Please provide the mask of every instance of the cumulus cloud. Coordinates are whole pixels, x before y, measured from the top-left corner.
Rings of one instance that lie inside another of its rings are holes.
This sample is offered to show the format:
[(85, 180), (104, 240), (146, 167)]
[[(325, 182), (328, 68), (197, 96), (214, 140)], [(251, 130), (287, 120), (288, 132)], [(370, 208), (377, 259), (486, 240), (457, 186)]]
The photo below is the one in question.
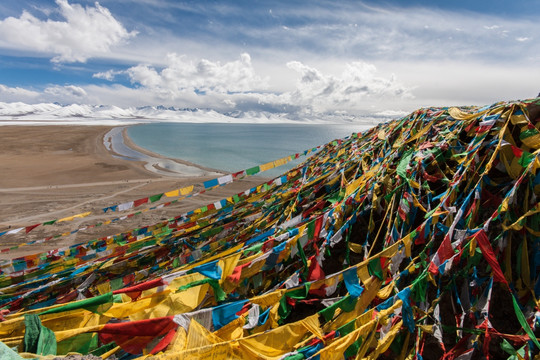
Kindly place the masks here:
[(143, 87), (160, 94), (165, 98), (174, 98), (186, 93), (204, 94), (209, 93), (223, 94), (254, 91), (266, 88), (266, 79), (262, 78), (256, 74), (251, 62), (251, 57), (244, 52), (238, 60), (224, 63), (216, 62), (205, 59), (201, 59), (195, 62), (187, 60), (185, 56), (180, 56), (176, 54), (168, 54), (167, 59), (167, 66), (159, 71), (152, 66), (142, 64), (132, 67), (125, 71), (133, 84)]
[(297, 61), (288, 62), (286, 66), (301, 74), (295, 90), (282, 94), (279, 98), (288, 101), (289, 105), (304, 106), (316, 112), (321, 112), (333, 110), (356, 109), (367, 101), (378, 101), (413, 97), (411, 89), (397, 81), (393, 74), (389, 79), (378, 75), (375, 65), (362, 62), (354, 62), (347, 64), (341, 76), (326, 75), (314, 68)]
[(71, 85), (66, 86), (57, 86), (47, 87), (44, 91), (44, 93), (57, 98), (64, 98), (62, 99), (69, 98), (69, 99), (76, 98), (82, 98), (88, 95), (83, 88), (77, 86)]
[(96, 78), (105, 80), (112, 81), (115, 79), (116, 75), (124, 73), (121, 71), (108, 70), (104, 72), (99, 72), (92, 75), (93, 78)]
[(57, 11), (64, 21), (58, 21), (51, 19), (42, 20), (24, 10), (19, 18), (9, 17), (0, 21), (0, 46), (5, 48), (49, 54), (53, 55), (52, 61), (57, 63), (70, 62), (85, 62), (89, 57), (101, 56), (110, 52), (113, 46), (121, 44), (131, 37), (135, 36), (136, 32), (128, 32), (120, 22), (116, 20), (109, 10), (96, 2), (94, 7), (84, 7), (78, 4), (69, 4), (67, 0), (55, 0), (58, 7)]
[(40, 92), (33, 90), (26, 89), (19, 87), (11, 87), (1, 84), (0, 85), (0, 97), (1, 101), (8, 102), (21, 102), (34, 103), (41, 96)]
[(10, 87), (0, 84), (0, 97), (5, 101), (32, 101), (40, 96), (39, 92), (18, 87)]

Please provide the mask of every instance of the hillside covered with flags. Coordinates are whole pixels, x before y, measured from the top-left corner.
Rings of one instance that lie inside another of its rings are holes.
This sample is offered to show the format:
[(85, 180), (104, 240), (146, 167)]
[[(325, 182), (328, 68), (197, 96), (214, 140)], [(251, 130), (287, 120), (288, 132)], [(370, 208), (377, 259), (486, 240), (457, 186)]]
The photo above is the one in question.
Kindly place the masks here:
[[(532, 359), (540, 351), (540, 277), (540, 98), (525, 101), (501, 102), (489, 106), (422, 108), (408, 115), (314, 149), (302, 164), (277, 178), (236, 195), (156, 224), (143, 224), (130, 231), (55, 250), (4, 261), (0, 265), (0, 355), (1, 359), (52, 358), (74, 353), (112, 359), (428, 359)], [(222, 185), (218, 179), (205, 183), (204, 188)], [(150, 195), (131, 207), (153, 202)]]

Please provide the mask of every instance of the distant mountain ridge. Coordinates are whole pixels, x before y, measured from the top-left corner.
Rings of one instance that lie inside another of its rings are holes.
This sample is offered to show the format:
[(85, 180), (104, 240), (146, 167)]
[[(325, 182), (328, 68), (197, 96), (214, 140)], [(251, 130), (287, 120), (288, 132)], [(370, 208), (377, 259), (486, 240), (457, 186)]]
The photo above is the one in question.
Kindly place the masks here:
[(107, 124), (128, 124), (152, 122), (175, 122), (236, 123), (286, 123), (290, 122), (299, 123), (371, 123), (375, 124), (389, 120), (394, 117), (403, 115), (406, 113), (394, 112), (384, 112), (367, 116), (363, 116), (340, 113), (331, 113), (307, 115), (236, 110), (231, 112), (219, 112), (212, 109), (167, 107), (162, 105), (123, 108), (112, 105), (67, 104), (51, 103), (28, 104), (20, 102), (8, 103), (0, 101), (0, 125), (11, 124), (21, 125), (28, 124)]

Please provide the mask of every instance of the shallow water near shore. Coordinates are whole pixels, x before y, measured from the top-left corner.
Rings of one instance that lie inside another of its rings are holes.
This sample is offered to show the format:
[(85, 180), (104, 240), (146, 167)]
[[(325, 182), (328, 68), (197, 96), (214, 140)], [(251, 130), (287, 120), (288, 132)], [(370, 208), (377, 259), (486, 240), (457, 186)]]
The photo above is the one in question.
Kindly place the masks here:
[(143, 153), (132, 148), (125, 143), (123, 136), (124, 127), (117, 127), (110, 130), (105, 136), (103, 140), (105, 146), (107, 150), (112, 151), (114, 157), (121, 158), (125, 160), (136, 161), (142, 161), (146, 163), (144, 166), (148, 170), (161, 175), (177, 177), (213, 175), (219, 175), (219, 173), (205, 170), (195, 166), (192, 166), (180, 163), (170, 159), (157, 157)]
[[(181, 159), (207, 167), (222, 170), (226, 172), (235, 172), (285, 157), (326, 143), (335, 139), (343, 138), (350, 135), (354, 132), (364, 131), (374, 126), (373, 124), (308, 124), (231, 124), (215, 123), (211, 124), (183, 123), (154, 123), (129, 127), (127, 132), (132, 141), (139, 146), (166, 157)], [(277, 176), (304, 161), (305, 157), (299, 159), (277, 168), (260, 173), (264, 176)]]

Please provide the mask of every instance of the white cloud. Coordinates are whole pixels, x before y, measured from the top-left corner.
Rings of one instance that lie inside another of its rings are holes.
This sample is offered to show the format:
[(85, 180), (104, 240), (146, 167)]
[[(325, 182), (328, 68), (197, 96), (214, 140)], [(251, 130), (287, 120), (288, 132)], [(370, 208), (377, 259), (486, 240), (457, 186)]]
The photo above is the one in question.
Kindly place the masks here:
[(0, 85), (0, 100), (8, 102), (27, 102), (32, 103), (36, 101), (41, 96), (40, 92), (34, 90), (30, 90), (19, 87), (11, 87), (1, 84)]
[(519, 42), (524, 42), (532, 39), (528, 37), (517, 37), (515, 40)]
[(160, 74), (154, 69), (147, 65), (140, 64), (134, 67), (129, 68), (126, 72), (130, 78), (133, 83), (142, 85), (143, 87), (156, 89), (160, 87), (164, 82)]
[[(414, 88), (415, 98), (402, 103), (399, 108), (411, 111), (420, 107), (478, 105), (488, 105), (498, 101), (526, 99), (534, 97), (540, 89), (540, 73), (536, 72), (537, 65), (522, 64), (509, 68), (507, 64), (489, 64), (484, 62), (464, 61), (456, 61), (452, 59), (442, 59), (438, 61), (387, 62), (379, 64), (381, 69), (395, 71), (403, 82)], [(387, 102), (387, 109), (395, 109), (398, 104), (394, 102)]]
[(82, 88), (78, 86), (70, 85), (64, 86), (60, 86), (56, 85), (56, 86), (47, 87), (44, 91), (45, 94), (52, 96), (56, 98), (69, 99), (86, 97), (87, 95), (86, 91)]
[(136, 32), (128, 32), (121, 23), (116, 20), (107, 8), (103, 7), (96, 2), (94, 7), (83, 8), (80, 4), (69, 4), (67, 0), (56, 0), (58, 12), (66, 21), (56, 21), (52, 19), (41, 20), (25, 10), (19, 18), (9, 17), (0, 21), (0, 47), (54, 55), (51, 61), (60, 63), (65, 62), (85, 62), (89, 57), (102, 56), (110, 52), (112, 47), (121, 44), (131, 37), (135, 36)]
[(251, 63), (251, 57), (245, 53), (240, 56), (240, 60), (223, 63), (202, 59), (195, 62), (186, 60), (186, 57), (173, 54), (167, 55), (167, 66), (161, 70), (157, 70), (151, 66), (142, 64), (129, 68), (126, 72), (133, 83), (160, 94), (166, 98), (174, 98), (186, 93), (193, 93), (198, 94), (211, 93), (222, 94), (260, 90), (265, 88), (267, 80), (257, 75)]
[(31, 101), (39, 97), (40, 93), (35, 91), (22, 88), (18, 87), (10, 87), (0, 84), (0, 97), (5, 101), (13, 102), (20, 101)]
[(341, 76), (326, 75), (315, 69), (297, 61), (287, 63), (287, 66), (300, 74), (300, 79), (297, 84), (295, 90), (281, 95), (280, 99), (291, 106), (303, 106), (312, 111), (319, 112), (342, 110), (350, 110), (357, 111), (369, 101), (376, 102), (406, 98), (413, 98), (411, 89), (397, 81), (393, 75), (388, 79), (377, 74), (377, 70), (374, 65), (363, 62), (354, 62), (347, 64)]
[(112, 81), (115, 79), (116, 75), (124, 73), (122, 72), (124, 71), (119, 71), (110, 70), (103, 72), (99, 72), (92, 75), (93, 78), (103, 79), (105, 80)]
[(408, 114), (409, 113), (405, 111), (395, 110), (383, 110), (385, 111), (381, 111), (374, 114), (375, 115), (383, 117), (394, 118), (399, 118), (404, 116)]

